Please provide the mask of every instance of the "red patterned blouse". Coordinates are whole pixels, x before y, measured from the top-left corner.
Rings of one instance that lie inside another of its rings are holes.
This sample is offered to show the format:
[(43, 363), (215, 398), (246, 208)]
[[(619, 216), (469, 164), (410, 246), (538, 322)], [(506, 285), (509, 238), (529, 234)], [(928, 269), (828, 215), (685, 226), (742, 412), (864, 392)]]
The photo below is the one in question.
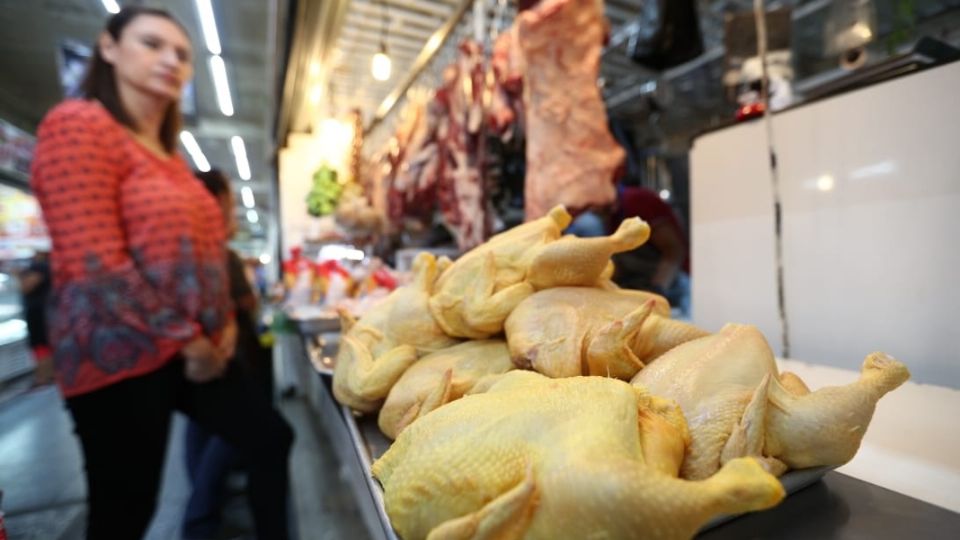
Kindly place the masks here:
[(96, 101), (68, 100), (51, 110), (39, 128), (31, 184), (41, 206), (52, 241), (53, 292), (48, 315), (50, 338), (59, 383), (66, 397), (82, 394), (159, 369), (196, 335), (218, 336), (230, 315), (225, 263), (225, 232), (218, 204), (178, 155), (165, 160), (145, 148)]

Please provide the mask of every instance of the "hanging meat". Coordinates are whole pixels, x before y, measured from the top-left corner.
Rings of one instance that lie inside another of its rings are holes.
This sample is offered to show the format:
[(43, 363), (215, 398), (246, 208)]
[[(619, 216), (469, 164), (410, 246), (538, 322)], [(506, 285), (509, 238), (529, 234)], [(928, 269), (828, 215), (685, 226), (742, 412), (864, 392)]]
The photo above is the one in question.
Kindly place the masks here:
[(409, 101), (410, 113), (414, 118), (411, 125), (408, 142), (398, 165), (392, 188), (391, 218), (398, 223), (405, 219), (417, 219), (426, 227), (432, 222), (433, 211), (436, 205), (436, 188), (439, 177), (440, 161), (437, 133), (445, 115), (444, 106), (430, 92), (418, 92), (412, 94)]
[(445, 84), (438, 92), (438, 97), (447, 107), (447, 118), (445, 134), (441, 128), (440, 144), (441, 168), (438, 195), (444, 222), (453, 234), (460, 250), (468, 250), (482, 243), (490, 233), (490, 222), (485, 192), (484, 161), (485, 140), (483, 128), (484, 117), (483, 94), (485, 83), (485, 72), (482, 47), (476, 42), (467, 40), (460, 44), (458, 62), (445, 72)]
[(541, 217), (553, 206), (562, 204), (573, 210), (611, 203), (615, 198), (614, 175), (626, 155), (608, 131), (605, 107), (597, 84), (601, 51), (606, 31), (602, 2), (597, 0), (545, 0), (520, 14), (517, 20), (520, 44), (526, 68), (524, 81), (527, 111), (527, 169), (525, 189), (525, 211), (527, 221)]
[(514, 25), (497, 37), (493, 46), (488, 84), (490, 95), (488, 110), (489, 124), (494, 133), (498, 134), (505, 142), (510, 140), (517, 129), (522, 129), (520, 121), (523, 117), (523, 98), (522, 94), (523, 72), (522, 56), (517, 39), (517, 27)]

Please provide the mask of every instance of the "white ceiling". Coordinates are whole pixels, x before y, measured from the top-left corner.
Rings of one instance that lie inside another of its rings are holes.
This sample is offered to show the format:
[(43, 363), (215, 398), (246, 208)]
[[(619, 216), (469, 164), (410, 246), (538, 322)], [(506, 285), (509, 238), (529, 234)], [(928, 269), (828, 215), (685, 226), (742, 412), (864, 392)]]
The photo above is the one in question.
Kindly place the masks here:
[[(355, 107), (360, 108), (367, 123), (372, 121), (385, 98), (400, 85), (429, 39), (445, 21), (454, 15), (464, 0), (326, 0), (322, 2), (299, 0), (308, 4), (339, 5), (328, 10), (329, 17), (312, 26), (322, 26), (324, 32), (312, 38), (333, 41), (329, 46), (303, 48), (308, 60), (291, 64), (291, 69), (302, 72), (295, 79), (300, 93), (287, 95), (284, 105), (292, 119), (285, 125), (294, 131), (309, 130), (310, 120), (330, 110), (335, 114), (341, 114)], [(611, 26), (611, 42), (603, 56), (601, 75), (605, 81), (604, 95), (614, 115), (645, 122), (648, 114), (647, 103), (641, 96), (643, 83), (655, 80), (663, 84), (674, 98), (660, 121), (667, 130), (680, 131), (704, 128), (704, 122), (725, 121), (725, 98), (720, 80), (724, 61), (724, 20), (727, 13), (753, 10), (753, 0), (697, 0), (705, 54), (685, 65), (661, 74), (645, 69), (627, 58), (626, 43), (642, 10), (652, 0), (604, 0), (605, 12)], [(830, 0), (768, 0), (766, 4), (769, 9), (786, 5), (794, 7), (793, 46), (798, 77), (804, 77), (837, 66), (834, 60), (824, 58), (823, 31)], [(459, 39), (472, 35), (472, 10), (468, 11), (452, 37), (427, 67), (415, 86), (435, 86), (442, 68), (454, 59), (453, 50)], [(374, 81), (370, 68), (371, 58), (379, 49), (385, 5), (388, 30), (386, 44), (393, 61), (393, 77), (387, 82)], [(959, 0), (914, 0), (913, 5), (919, 21), (960, 4)], [(506, 5), (504, 25), (511, 24), (517, 0), (476, 0), (482, 3), (488, 29), (501, 4)], [(899, 0), (875, 0), (881, 32), (889, 31)], [(367, 139), (376, 146), (392, 130), (389, 116)], [(320, 104), (310, 102), (311, 87), (324, 86)], [(323, 65), (328, 74), (326, 82), (320, 70), (307, 71), (310, 63)]]

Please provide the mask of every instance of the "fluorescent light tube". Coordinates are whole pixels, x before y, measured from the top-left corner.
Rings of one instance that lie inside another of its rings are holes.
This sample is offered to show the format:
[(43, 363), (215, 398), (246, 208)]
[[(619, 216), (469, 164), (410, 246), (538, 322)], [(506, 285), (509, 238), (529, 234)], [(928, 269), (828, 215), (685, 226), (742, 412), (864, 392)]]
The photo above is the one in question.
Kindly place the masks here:
[(183, 145), (193, 160), (196, 166), (200, 171), (205, 172), (209, 171), (211, 168), (209, 163), (192, 133), (185, 130), (180, 132), (180, 139)]
[(254, 196), (252, 190), (249, 186), (244, 186), (241, 190), (241, 195), (244, 206), (251, 209), (255, 207), (255, 203)]
[(246, 180), (251, 180), (251, 173), (243, 139), (239, 136), (233, 136), (231, 139), (231, 143), (237, 167), (238, 173), (241, 179)]
[(210, 56), (210, 66), (218, 102), (221, 112), (226, 116), (232, 116), (234, 112), (232, 100), (224, 60), (219, 56)]
[(195, 0), (206, 45), (210, 53), (214, 55), (220, 55), (222, 51), (215, 19), (211, 3), (211, 0)]

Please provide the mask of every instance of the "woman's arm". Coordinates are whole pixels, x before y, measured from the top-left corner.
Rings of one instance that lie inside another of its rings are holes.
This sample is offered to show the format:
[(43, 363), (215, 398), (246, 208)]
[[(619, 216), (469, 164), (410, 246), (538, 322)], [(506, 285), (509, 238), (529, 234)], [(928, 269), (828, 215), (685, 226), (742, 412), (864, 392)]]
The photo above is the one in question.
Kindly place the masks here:
[[(53, 245), (53, 255), (58, 280), (58, 294), (68, 298), (71, 309), (58, 310), (55, 326), (66, 329), (85, 342), (97, 327), (123, 328), (122, 334), (150, 341), (159, 338), (188, 343), (202, 334), (200, 324), (185, 316), (169, 294), (161, 294), (141, 273), (134, 261), (127, 243), (122, 218), (120, 185), (128, 167), (122, 153), (125, 133), (107, 124), (92, 111), (90, 105), (76, 102), (73, 107), (60, 107), (52, 112), (39, 128), (31, 183), (40, 203)], [(96, 348), (88, 344), (91, 354), (96, 354)]]

